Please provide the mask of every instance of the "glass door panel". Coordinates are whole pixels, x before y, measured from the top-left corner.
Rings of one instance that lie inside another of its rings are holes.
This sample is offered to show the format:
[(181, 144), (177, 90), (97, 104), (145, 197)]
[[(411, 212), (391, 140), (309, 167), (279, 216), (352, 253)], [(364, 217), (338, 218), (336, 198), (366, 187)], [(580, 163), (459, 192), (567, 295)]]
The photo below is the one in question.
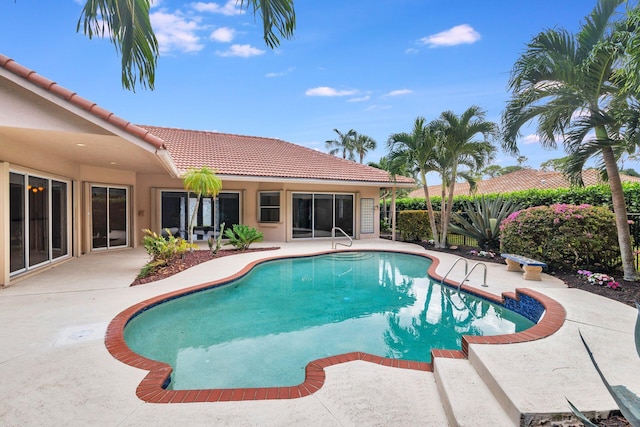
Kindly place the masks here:
[(314, 212), (313, 216), (314, 218), (313, 237), (331, 237), (331, 232), (333, 225), (333, 219), (334, 215), (333, 211), (334, 203), (334, 196), (331, 194), (314, 194)]
[(312, 194), (293, 194), (293, 198), (292, 203), (293, 203), (292, 212), (293, 217), (292, 226), (293, 227), (292, 234), (292, 238), (309, 238), (313, 237), (312, 230), (312, 204), (313, 198)]
[(335, 197), (335, 226), (341, 228), (344, 232), (350, 236), (354, 236), (354, 228), (353, 199), (353, 195), (343, 195), (337, 194)]
[(91, 187), (92, 197), (92, 249), (107, 248), (107, 188), (103, 187)]
[(10, 272), (12, 273), (26, 268), (26, 246), (25, 237), (26, 233), (25, 226), (25, 179), (24, 175), (14, 173), (10, 173), (10, 194), (9, 198), (10, 212)]
[(109, 195), (108, 202), (108, 220), (109, 238), (108, 247), (116, 247), (127, 246), (128, 242), (127, 211), (127, 190), (123, 188), (109, 188), (108, 191)]
[(221, 223), (225, 223), (225, 229), (231, 229), (235, 225), (240, 223), (240, 194), (236, 193), (219, 193), (217, 200), (218, 204), (217, 219), (215, 224), (216, 236), (219, 231)]
[(33, 266), (45, 262), (49, 260), (49, 211), (48, 196), (49, 190), (49, 180), (35, 177), (29, 177), (28, 194), (29, 224), (29, 266)]
[(51, 180), (51, 191), (52, 195), (51, 202), (52, 208), (51, 213), (52, 221), (52, 258), (58, 258), (68, 254), (67, 206), (67, 183)]

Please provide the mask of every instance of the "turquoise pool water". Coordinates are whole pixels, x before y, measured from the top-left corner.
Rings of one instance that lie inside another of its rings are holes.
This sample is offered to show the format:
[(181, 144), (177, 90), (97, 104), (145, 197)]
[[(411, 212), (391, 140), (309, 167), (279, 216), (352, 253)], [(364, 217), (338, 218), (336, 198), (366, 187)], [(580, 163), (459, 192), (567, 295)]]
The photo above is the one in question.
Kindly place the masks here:
[(134, 317), (127, 325), (124, 332), (125, 340), (131, 349), (142, 356), (167, 363), (173, 367), (170, 389), (231, 388), (291, 386), (304, 382), (305, 366), (312, 360), (339, 354), (359, 351), (390, 358), (429, 362), (431, 349), (460, 349), (462, 335), (495, 335), (518, 332), (531, 327), (533, 322), (500, 306), (440, 285), (427, 277), (431, 261), (423, 257), (389, 252), (348, 252), (269, 261), (257, 266), (240, 279), (222, 286), (180, 297), (155, 306)]

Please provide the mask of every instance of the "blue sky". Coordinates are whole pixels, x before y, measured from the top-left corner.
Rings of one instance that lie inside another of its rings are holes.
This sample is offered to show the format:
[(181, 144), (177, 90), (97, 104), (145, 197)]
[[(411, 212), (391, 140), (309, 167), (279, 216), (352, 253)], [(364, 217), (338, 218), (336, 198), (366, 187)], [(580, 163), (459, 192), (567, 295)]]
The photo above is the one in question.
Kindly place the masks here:
[[(378, 161), (385, 153), (389, 134), (411, 130), (415, 117), (436, 118), (447, 109), (459, 114), (473, 104), (485, 108), (489, 120), (498, 121), (509, 94), (506, 86), (513, 63), (533, 36), (546, 28), (561, 27), (574, 31), (595, 4), (595, 0), (489, 0), (350, 0), (296, 0), (297, 26), (294, 38), (272, 51), (262, 42), (261, 23), (250, 13), (240, 13), (234, 1), (188, 2), (173, 0), (156, 1), (152, 9), (152, 22), (161, 46), (155, 91), (128, 92), (120, 86), (120, 59), (107, 40), (91, 40), (75, 31), (83, 2), (79, 0), (5, 0), (0, 2), (0, 52), (133, 123), (278, 138), (326, 152), (324, 141), (335, 138), (334, 127), (344, 132), (352, 129), (376, 139), (379, 148), (368, 154), (364, 161)], [(530, 167), (538, 168), (542, 161), (563, 156), (561, 151), (542, 151), (530, 127), (518, 144)], [(499, 151), (495, 163), (504, 166), (516, 164), (515, 159)]]

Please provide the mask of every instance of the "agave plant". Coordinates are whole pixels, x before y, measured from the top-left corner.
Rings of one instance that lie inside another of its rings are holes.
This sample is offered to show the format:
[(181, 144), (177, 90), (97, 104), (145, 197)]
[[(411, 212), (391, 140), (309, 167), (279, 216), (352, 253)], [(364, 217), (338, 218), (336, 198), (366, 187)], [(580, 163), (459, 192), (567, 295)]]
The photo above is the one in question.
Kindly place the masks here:
[[(581, 339), (594, 366), (605, 386), (618, 406), (622, 414), (632, 427), (640, 427), (640, 398), (624, 386), (620, 385), (611, 386), (604, 376), (596, 362), (594, 357), (589, 347), (580, 333)], [(635, 340), (636, 350), (640, 358), (640, 306), (636, 301), (636, 306), (638, 310), (638, 315), (635, 327)], [(568, 400), (569, 405), (573, 413), (588, 427), (597, 427), (583, 414)]]
[(466, 236), (477, 240), (479, 247), (484, 250), (499, 250), (500, 244), (499, 238), (500, 232), (500, 223), (512, 213), (520, 209), (520, 205), (511, 200), (506, 200), (501, 196), (491, 200), (483, 196), (472, 201), (464, 201), (463, 213), (457, 212), (452, 213), (452, 221), (449, 227), (450, 232)]

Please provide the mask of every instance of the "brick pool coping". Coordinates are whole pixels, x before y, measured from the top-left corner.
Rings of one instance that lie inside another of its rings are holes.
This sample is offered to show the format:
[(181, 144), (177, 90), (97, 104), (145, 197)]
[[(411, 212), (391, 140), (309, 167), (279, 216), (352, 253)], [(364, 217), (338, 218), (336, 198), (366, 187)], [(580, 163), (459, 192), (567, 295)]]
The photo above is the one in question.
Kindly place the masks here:
[[(377, 356), (362, 352), (353, 352), (317, 359), (308, 363), (305, 369), (305, 379), (301, 384), (294, 386), (226, 389), (176, 390), (166, 390), (172, 370), (170, 365), (143, 357), (132, 351), (127, 345), (124, 339), (124, 329), (131, 319), (148, 309), (163, 302), (182, 296), (219, 286), (238, 279), (246, 274), (258, 264), (273, 260), (335, 253), (335, 251), (324, 251), (311, 254), (276, 256), (253, 261), (238, 272), (226, 278), (189, 287), (167, 293), (145, 300), (126, 309), (120, 313), (110, 322), (105, 335), (105, 345), (112, 356), (123, 363), (149, 372), (137, 387), (136, 394), (141, 400), (151, 403), (176, 403), (284, 399), (299, 398), (313, 394), (323, 386), (325, 379), (324, 367), (359, 360), (390, 367), (433, 372), (433, 363), (399, 360)], [(563, 307), (556, 301), (540, 293), (527, 288), (520, 288), (513, 292), (503, 292), (502, 297), (462, 284), (461, 289), (480, 298), (503, 305), (507, 299), (518, 301), (523, 294), (541, 303), (545, 310), (542, 319), (529, 329), (517, 333), (493, 336), (463, 336), (461, 350), (431, 350), (432, 360), (437, 357), (462, 359), (467, 358), (470, 344), (505, 344), (529, 342), (547, 337), (558, 331), (565, 321), (566, 313)], [(432, 259), (432, 263), (428, 270), (428, 275), (433, 279), (439, 281), (443, 278), (435, 273), (440, 260), (436, 257), (408, 251), (391, 251), (358, 249), (357, 252), (366, 251), (403, 253)], [(446, 278), (445, 285), (457, 288), (458, 284)]]

